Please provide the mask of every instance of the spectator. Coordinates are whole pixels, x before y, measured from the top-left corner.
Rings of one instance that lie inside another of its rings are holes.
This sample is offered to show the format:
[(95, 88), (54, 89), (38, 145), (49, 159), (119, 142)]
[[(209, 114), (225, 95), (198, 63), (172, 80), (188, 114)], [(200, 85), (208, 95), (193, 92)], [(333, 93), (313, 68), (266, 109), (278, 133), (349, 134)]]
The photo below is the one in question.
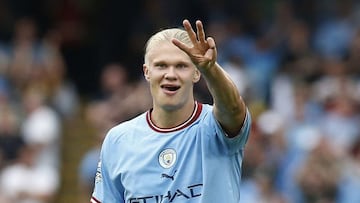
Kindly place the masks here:
[(60, 163), (60, 153), (59, 155), (60, 146), (59, 142), (61, 134), (61, 123), (58, 114), (46, 104), (45, 97), (42, 91), (38, 89), (33, 89), (29, 88), (23, 96), (23, 103), (26, 113), (24, 120), (21, 127), (21, 133), (26, 144), (33, 146), (37, 149), (36, 163), (40, 165), (46, 165), (54, 167), (58, 170)]
[(24, 203), (48, 203), (53, 202), (56, 192), (59, 186), (59, 177), (57, 171), (54, 171), (53, 168), (45, 166), (40, 166), (36, 164), (37, 149), (31, 146), (27, 145), (23, 145), (20, 151), (19, 156), (16, 162), (4, 168), (0, 175), (0, 189), (1, 193), (7, 201), (11, 202)]

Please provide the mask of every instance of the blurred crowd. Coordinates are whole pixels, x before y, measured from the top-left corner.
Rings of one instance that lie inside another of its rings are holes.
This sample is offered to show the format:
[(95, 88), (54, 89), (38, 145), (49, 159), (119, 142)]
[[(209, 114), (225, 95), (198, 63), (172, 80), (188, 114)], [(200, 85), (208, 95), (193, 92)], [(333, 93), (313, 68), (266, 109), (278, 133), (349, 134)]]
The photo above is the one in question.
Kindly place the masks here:
[[(248, 11), (235, 7), (244, 4), (233, 1), (195, 1), (186, 8), (191, 18), (203, 18), (207, 32), (215, 38), (219, 54), (218, 61), (233, 79), (252, 113), (253, 124), (250, 138), (246, 147), (243, 171), (242, 203), (349, 203), (360, 202), (360, 88), (360, 2), (353, 0), (335, 1), (274, 1), (245, 4)], [(110, 127), (149, 109), (151, 102), (147, 84), (142, 78), (141, 63), (129, 65), (129, 61), (122, 58), (105, 60), (100, 63), (96, 81), (86, 81), (99, 87), (82, 92), (78, 85), (76, 77), (69, 77), (69, 62), (62, 49), (66, 32), (54, 26), (38, 35), (39, 28), (34, 18), (22, 17), (15, 21), (11, 37), (0, 42), (0, 203), (40, 203), (53, 202), (61, 185), (61, 149), (64, 124), (70, 123), (75, 119), (84, 119), (88, 125), (95, 129), (95, 145), (85, 153), (79, 163), (78, 178), (83, 192), (89, 196), (92, 190), (100, 146), (106, 132)], [(180, 25), (182, 18), (176, 9), (183, 1), (175, 1), (173, 6), (158, 0), (154, 3), (140, 1), (147, 12), (133, 21), (137, 25), (127, 32), (135, 35), (127, 39), (129, 53), (142, 60), (142, 50), (147, 34), (171, 25), (173, 20)], [(195, 95), (200, 102), (209, 103), (213, 102), (202, 79), (195, 87)], [(190, 6), (208, 11), (196, 15)], [(268, 10), (258, 10), (259, 5), (267, 5)]]
[(49, 30), (42, 39), (37, 39), (37, 27), (36, 22), (29, 18), (22, 18), (16, 21), (13, 38), (6, 43), (0, 43), (0, 202), (6, 203), (35, 202), (52, 202), (61, 182), (60, 172), (61, 158), (60, 150), (63, 121), (75, 115), (78, 102), (78, 94), (72, 83), (65, 78), (66, 69), (64, 61), (59, 49), (59, 36), (56, 30)]

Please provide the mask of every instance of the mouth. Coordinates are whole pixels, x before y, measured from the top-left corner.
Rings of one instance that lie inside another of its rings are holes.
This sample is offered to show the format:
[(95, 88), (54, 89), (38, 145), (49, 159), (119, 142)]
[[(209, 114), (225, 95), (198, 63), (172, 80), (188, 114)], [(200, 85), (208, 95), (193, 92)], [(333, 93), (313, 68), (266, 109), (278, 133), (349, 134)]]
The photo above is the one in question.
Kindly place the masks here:
[(180, 90), (180, 86), (176, 85), (161, 85), (160, 87), (167, 93), (175, 93), (179, 88)]

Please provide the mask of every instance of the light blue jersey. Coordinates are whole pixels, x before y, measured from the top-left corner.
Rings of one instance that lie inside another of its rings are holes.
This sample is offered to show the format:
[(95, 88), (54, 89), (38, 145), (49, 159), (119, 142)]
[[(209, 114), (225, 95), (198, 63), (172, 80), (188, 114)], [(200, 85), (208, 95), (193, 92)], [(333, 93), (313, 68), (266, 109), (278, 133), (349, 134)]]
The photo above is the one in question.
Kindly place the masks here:
[(244, 147), (249, 135), (251, 119), (248, 111), (241, 132), (234, 138), (228, 138), (215, 118), (213, 114), (211, 105), (196, 103), (194, 111), (191, 117), (181, 125), (174, 128), (158, 128), (151, 121), (150, 117), (151, 111), (146, 112), (131, 120), (120, 124), (110, 130), (103, 143), (93, 195), (91, 199), (91, 203), (166, 203), (170, 202), (179, 203), (240, 203), (241, 166)]

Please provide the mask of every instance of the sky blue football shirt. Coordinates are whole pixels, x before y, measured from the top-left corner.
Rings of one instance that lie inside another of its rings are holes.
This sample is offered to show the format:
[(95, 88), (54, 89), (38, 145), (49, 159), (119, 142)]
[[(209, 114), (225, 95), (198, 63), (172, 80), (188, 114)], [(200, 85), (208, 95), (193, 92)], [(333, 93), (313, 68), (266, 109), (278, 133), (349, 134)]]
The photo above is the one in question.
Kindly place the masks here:
[(150, 120), (151, 111), (146, 112), (131, 120), (120, 124), (111, 129), (103, 142), (93, 195), (91, 199), (91, 203), (163, 203), (167, 202), (182, 203), (238, 203), (240, 198), (241, 163), (242, 163), (244, 147), (249, 135), (251, 119), (248, 111), (242, 128), (238, 136), (228, 139), (213, 114), (211, 105), (196, 103), (192, 116), (185, 123), (173, 128), (158, 128)]

